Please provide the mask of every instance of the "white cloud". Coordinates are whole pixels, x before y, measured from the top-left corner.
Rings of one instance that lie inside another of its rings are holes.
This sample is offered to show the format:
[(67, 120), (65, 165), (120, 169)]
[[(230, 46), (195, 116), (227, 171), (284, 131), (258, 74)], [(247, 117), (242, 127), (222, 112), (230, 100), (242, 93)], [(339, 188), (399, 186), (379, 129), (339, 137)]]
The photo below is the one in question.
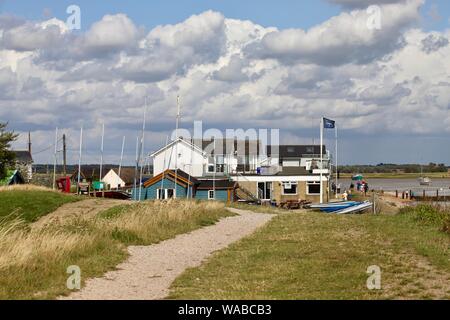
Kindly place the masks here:
[(290, 63), (297, 62), (314, 63), (322, 65), (336, 65), (350, 63), (367, 63), (373, 60), (380, 58), (398, 48), (402, 45), (402, 33), (405, 27), (419, 20), (419, 9), (423, 0), (410, 0), (405, 4), (394, 4), (386, 5), (381, 8), (381, 30), (367, 28), (367, 22), (370, 15), (364, 10), (355, 10), (351, 12), (344, 12), (309, 30), (293, 29), (272, 32), (265, 36), (259, 45), (250, 45), (247, 50), (251, 56), (266, 58), (273, 58)]
[[(8, 121), (18, 131), (35, 131), (37, 137), (51, 139), (53, 127), (65, 128), (75, 145), (78, 127), (84, 124), (87, 140), (87, 162), (91, 153), (95, 162), (100, 122), (105, 121), (108, 131), (107, 143), (110, 160), (119, 152), (116, 140), (124, 134), (131, 145), (141, 125), (144, 96), (149, 97), (149, 127), (152, 132), (147, 149), (155, 149), (173, 127), (176, 110), (176, 95), (181, 95), (183, 126), (191, 127), (193, 120), (204, 120), (206, 126), (227, 127), (282, 127), (287, 137), (299, 137), (299, 128), (316, 132), (319, 116), (326, 115), (336, 119), (341, 127), (354, 133), (401, 134), (440, 134), (450, 131), (450, 45), (450, 32), (428, 32), (410, 27), (419, 17), (420, 0), (412, 0), (407, 3), (383, 5), (382, 27), (381, 31), (370, 31), (365, 27), (366, 10), (345, 12), (309, 30), (265, 28), (252, 22), (226, 18), (220, 13), (208, 11), (176, 24), (162, 26), (146, 31), (138, 27), (125, 15), (106, 16), (84, 33), (71, 33), (64, 29), (64, 22), (54, 19), (42, 22), (23, 21), (19, 19), (0, 17), (0, 119)], [(39, 140), (36, 147), (45, 147), (45, 143)], [(46, 161), (42, 156), (36, 161)]]

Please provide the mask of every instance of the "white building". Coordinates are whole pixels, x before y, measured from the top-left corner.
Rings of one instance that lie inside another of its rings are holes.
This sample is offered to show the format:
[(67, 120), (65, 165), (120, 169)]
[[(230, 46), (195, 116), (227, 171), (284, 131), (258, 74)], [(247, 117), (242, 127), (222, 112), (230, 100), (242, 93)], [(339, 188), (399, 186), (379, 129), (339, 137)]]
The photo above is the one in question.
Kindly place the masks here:
[(135, 170), (132, 168), (122, 168), (120, 172), (120, 177), (119, 174), (119, 170), (117, 169), (113, 169), (109, 170), (102, 180), (104, 182), (106, 189), (118, 189), (133, 185), (134, 181), (134, 176)]

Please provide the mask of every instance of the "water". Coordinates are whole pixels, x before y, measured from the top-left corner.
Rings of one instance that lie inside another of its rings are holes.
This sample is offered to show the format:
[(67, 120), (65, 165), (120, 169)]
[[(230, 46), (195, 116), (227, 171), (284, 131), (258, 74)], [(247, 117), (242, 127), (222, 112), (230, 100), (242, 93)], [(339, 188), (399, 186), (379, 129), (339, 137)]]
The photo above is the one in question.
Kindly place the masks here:
[[(441, 179), (435, 178), (437, 179), (432, 179), (431, 185), (427, 186), (420, 186), (418, 179), (365, 179), (369, 186), (369, 190), (375, 190), (394, 191), (398, 190), (400, 192), (412, 190), (414, 192), (423, 192), (424, 189), (428, 195), (431, 191), (435, 194), (438, 189), (440, 193), (450, 195), (450, 178), (445, 179), (439, 178)], [(339, 182), (341, 185), (341, 190), (349, 189), (352, 182), (351, 179), (340, 179)], [(356, 186), (355, 182), (352, 183)]]

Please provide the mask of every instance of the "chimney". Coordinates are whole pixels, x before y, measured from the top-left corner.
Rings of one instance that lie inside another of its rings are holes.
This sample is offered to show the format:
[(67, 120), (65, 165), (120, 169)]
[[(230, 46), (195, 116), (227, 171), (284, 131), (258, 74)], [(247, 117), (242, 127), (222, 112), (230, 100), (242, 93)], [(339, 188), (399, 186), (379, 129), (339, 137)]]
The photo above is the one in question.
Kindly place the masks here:
[(28, 135), (28, 150), (31, 156), (32, 148), (31, 137), (31, 133), (29, 130)]

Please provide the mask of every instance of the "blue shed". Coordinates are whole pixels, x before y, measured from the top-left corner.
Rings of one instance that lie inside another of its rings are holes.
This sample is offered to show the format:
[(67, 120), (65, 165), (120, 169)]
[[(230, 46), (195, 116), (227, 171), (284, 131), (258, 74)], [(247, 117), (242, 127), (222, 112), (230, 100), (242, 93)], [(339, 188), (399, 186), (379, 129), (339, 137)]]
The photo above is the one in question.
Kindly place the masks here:
[(203, 200), (234, 201), (235, 187), (235, 183), (231, 181), (223, 179), (213, 181), (209, 179), (200, 180), (190, 176), (182, 170), (166, 170), (166, 171), (144, 182), (141, 188), (141, 194), (139, 199), (139, 188), (136, 193), (134, 189), (132, 197), (134, 200), (167, 199), (174, 197), (176, 191), (176, 196), (180, 198), (186, 198), (189, 192), (189, 198), (193, 193), (193, 198)]

